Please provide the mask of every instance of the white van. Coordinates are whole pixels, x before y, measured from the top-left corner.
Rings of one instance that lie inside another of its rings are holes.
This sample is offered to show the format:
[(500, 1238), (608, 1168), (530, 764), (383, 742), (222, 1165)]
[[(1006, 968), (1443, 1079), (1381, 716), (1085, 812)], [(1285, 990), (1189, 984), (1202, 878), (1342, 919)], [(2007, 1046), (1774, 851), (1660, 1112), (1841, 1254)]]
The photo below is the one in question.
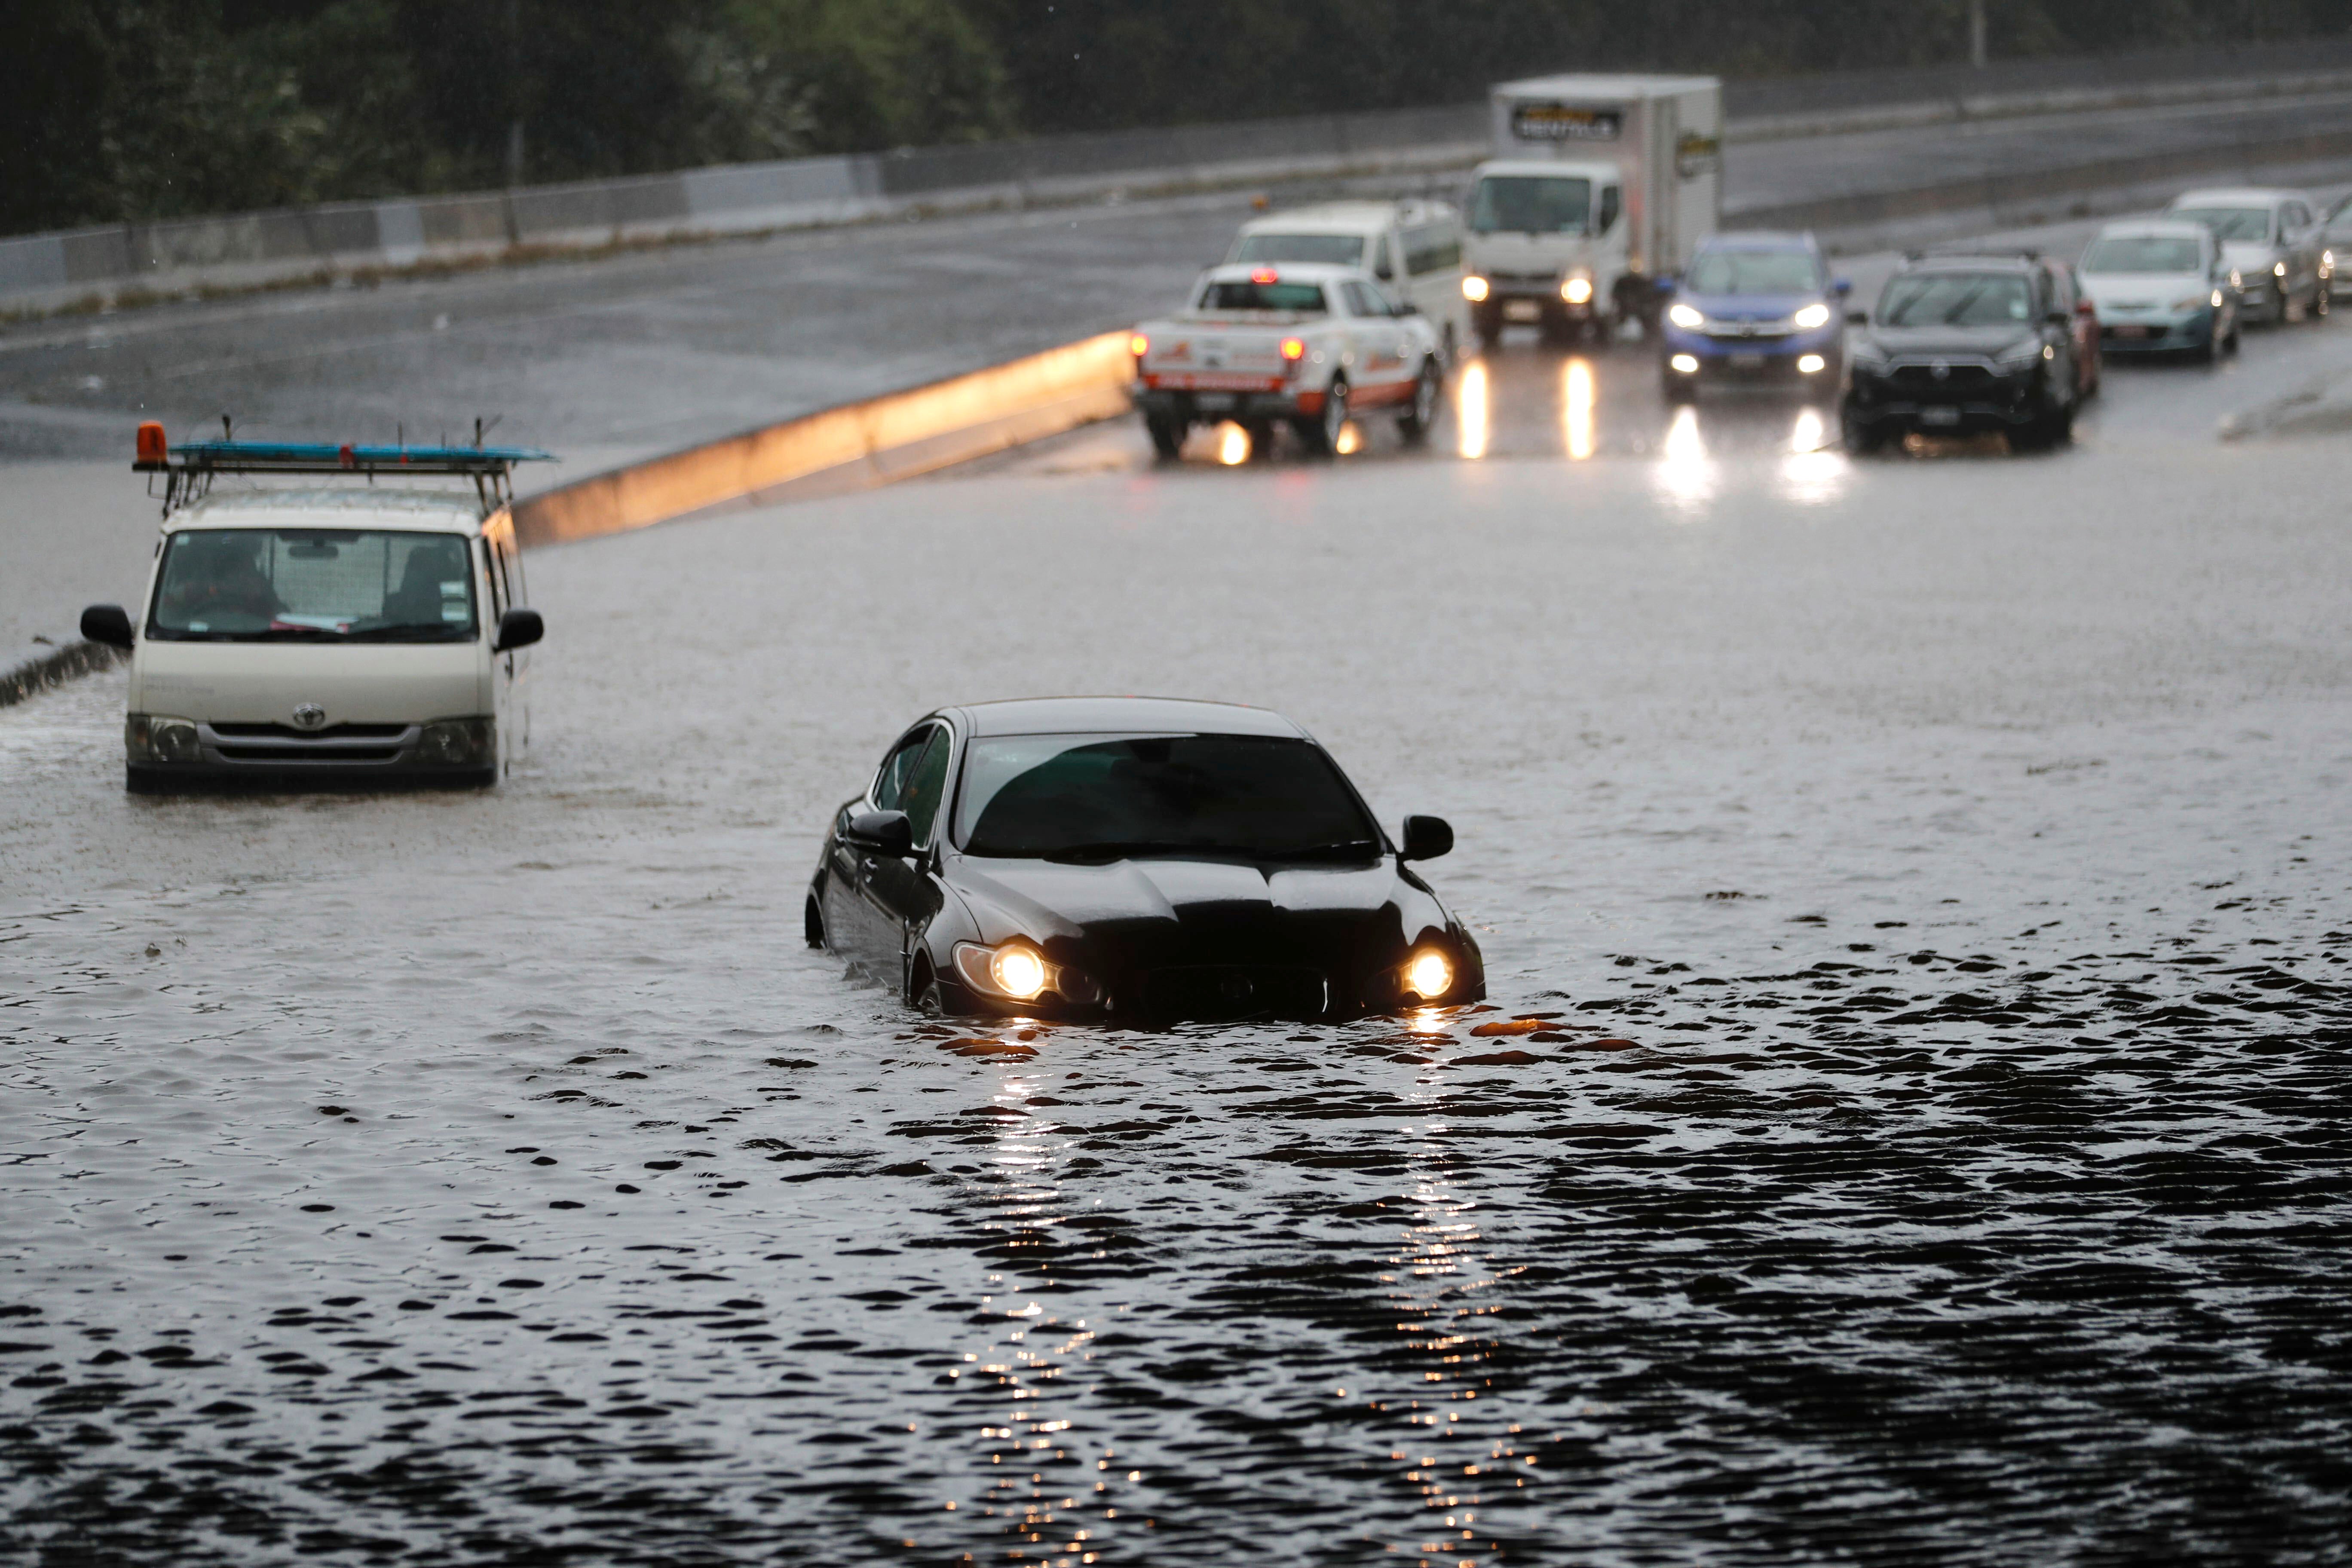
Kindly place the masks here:
[(1459, 211), (1444, 203), (1405, 199), (1392, 202), (1339, 201), (1310, 205), (1252, 220), (1241, 227), (1226, 262), (1323, 263), (1368, 270), (1398, 302), (1408, 304), (1431, 321), (1449, 365), (1470, 333), (1470, 319), (1462, 290), (1463, 226)]
[[(165, 449), (160, 425), (141, 428), (139, 470), (165, 475), (165, 514), (146, 594), (135, 618), (119, 605), (92, 605), (81, 617), (84, 637), (130, 652), (126, 785), (136, 793), (235, 782), (276, 787), (326, 783), (492, 784), (528, 743), (527, 647), (543, 635), (541, 618), (529, 607), (509, 504), (510, 464), (547, 454), (520, 449), (373, 447), (205, 442)], [(341, 482), (215, 489), (215, 479), (226, 476), (333, 476)]]

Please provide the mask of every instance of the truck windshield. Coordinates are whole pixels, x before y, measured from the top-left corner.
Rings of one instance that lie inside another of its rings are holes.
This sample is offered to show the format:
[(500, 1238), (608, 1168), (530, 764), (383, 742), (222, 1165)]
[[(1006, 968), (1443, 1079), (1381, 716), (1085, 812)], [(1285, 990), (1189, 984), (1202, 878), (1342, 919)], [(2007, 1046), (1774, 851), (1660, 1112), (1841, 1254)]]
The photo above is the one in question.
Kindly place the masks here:
[(2094, 274), (2193, 274), (2200, 270), (2200, 244), (2189, 237), (2143, 235), (2108, 237), (2098, 241), (2084, 258), (2082, 271)]
[(1203, 290), (1197, 308), (1212, 311), (1257, 310), (1307, 314), (1328, 311), (1323, 289), (1318, 284), (1240, 281), (1212, 281)]
[(1359, 266), (1363, 260), (1365, 242), (1360, 236), (1294, 234), (1255, 234), (1243, 237), (1234, 259), (1237, 261), (1296, 262)]
[(182, 531), (169, 539), (146, 634), (152, 638), (176, 640), (472, 641), (478, 635), (468, 544), (463, 536), (430, 532), (278, 528)]
[(1690, 292), (1712, 295), (1786, 295), (1819, 292), (1823, 283), (1812, 256), (1798, 251), (1719, 250), (1702, 255), (1692, 264), (1685, 282)]
[(1589, 228), (1591, 203), (1591, 183), (1589, 179), (1563, 176), (1492, 175), (1479, 181), (1473, 202), (1470, 226), (1475, 232), (1583, 233)]
[(966, 853), (982, 857), (1105, 860), (1139, 855), (1207, 851), (1278, 859), (1303, 859), (1324, 855), (1369, 858), (1380, 851), (1381, 836), (1321, 748), (1297, 739), (1213, 734), (1128, 735), (1079, 734), (984, 737), (970, 746), (956, 809), (956, 838)]
[(2261, 207), (2202, 207), (2178, 209), (2167, 216), (2179, 219), (2202, 223), (2221, 240), (2261, 241), (2269, 238), (2271, 216), (2268, 209)]
[(1899, 328), (1942, 326), (1974, 327), (2007, 326), (2025, 322), (2031, 319), (2031, 298), (2026, 279), (2021, 275), (1998, 273), (1932, 272), (1891, 279), (1880, 304), (1879, 319), (1882, 325)]

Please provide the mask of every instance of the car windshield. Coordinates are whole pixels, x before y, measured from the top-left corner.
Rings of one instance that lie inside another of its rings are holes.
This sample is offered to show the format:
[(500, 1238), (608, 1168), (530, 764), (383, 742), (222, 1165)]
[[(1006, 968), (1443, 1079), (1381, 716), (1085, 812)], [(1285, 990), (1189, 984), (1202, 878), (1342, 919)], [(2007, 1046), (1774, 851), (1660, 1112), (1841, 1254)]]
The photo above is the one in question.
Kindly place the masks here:
[(2202, 223), (2221, 240), (2261, 241), (2270, 237), (2271, 212), (2265, 207), (2199, 207), (2177, 209), (2169, 215), (2175, 218)]
[(172, 640), (471, 641), (478, 635), (467, 540), (449, 533), (297, 528), (183, 530), (168, 541), (149, 623), (148, 637)]
[(1820, 292), (1823, 283), (1813, 257), (1799, 251), (1717, 250), (1701, 255), (1693, 263), (1685, 280), (1689, 292), (1711, 295), (1788, 295)]
[(1253, 234), (1242, 238), (1234, 259), (1239, 261), (1322, 263), (1349, 266), (1361, 265), (1366, 242), (1360, 237), (1341, 235), (1292, 234)]
[(1371, 856), (1380, 848), (1380, 834), (1322, 749), (1304, 740), (1218, 734), (991, 736), (969, 746), (956, 811), (956, 840), (966, 853), (982, 857), (1107, 860), (1129, 855), (1208, 853), (1275, 859)]
[(2201, 247), (2198, 240), (2183, 236), (2111, 236), (2098, 240), (2084, 257), (2081, 270), (2093, 274), (2192, 274), (2200, 270)]
[(1479, 181), (1472, 205), (1470, 226), (1475, 232), (1582, 233), (1589, 227), (1591, 202), (1591, 183), (1589, 179), (1558, 176), (1492, 175)]
[(1238, 281), (1212, 281), (1202, 292), (1197, 308), (1211, 311), (1260, 310), (1304, 314), (1326, 313), (1328, 310), (1322, 287), (1315, 283)]
[(1889, 282), (1880, 305), (1880, 323), (1896, 328), (1936, 326), (1980, 327), (2016, 325), (2031, 318), (2031, 298), (2026, 279), (2018, 274), (1937, 271), (1897, 277)]

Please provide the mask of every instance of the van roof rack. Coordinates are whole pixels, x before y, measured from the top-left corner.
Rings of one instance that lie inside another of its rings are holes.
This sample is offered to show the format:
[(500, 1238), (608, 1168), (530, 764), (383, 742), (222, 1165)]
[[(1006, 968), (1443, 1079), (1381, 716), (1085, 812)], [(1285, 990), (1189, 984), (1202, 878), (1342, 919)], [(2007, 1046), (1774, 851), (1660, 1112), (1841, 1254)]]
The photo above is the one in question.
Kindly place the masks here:
[(163, 425), (150, 420), (138, 427), (134, 472), (165, 475), (164, 510), (193, 501), (208, 490), (213, 478), (224, 474), (302, 474), (364, 477), (372, 483), (377, 475), (472, 477), (486, 510), (510, 500), (512, 468), (518, 462), (555, 460), (552, 453), (533, 447), (442, 445), (429, 446), (269, 442), (222, 438), (167, 445)]

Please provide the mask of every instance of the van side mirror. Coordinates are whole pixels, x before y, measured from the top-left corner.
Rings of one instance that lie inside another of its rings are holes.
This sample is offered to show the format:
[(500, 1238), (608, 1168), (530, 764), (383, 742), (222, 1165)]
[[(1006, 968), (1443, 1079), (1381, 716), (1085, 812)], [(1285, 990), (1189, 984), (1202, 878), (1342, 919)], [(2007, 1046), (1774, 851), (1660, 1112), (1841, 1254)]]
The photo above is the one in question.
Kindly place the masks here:
[(844, 837), (854, 847), (872, 853), (902, 858), (914, 853), (910, 820), (903, 810), (860, 812), (852, 817)]
[(1429, 816), (1410, 816), (1403, 820), (1403, 842), (1399, 851), (1400, 861), (1426, 860), (1443, 857), (1454, 847), (1454, 836), (1450, 825), (1444, 819)]
[(134, 641), (133, 628), (125, 610), (117, 605), (94, 605), (86, 608), (80, 616), (79, 627), (82, 637), (90, 642), (127, 650), (132, 648)]
[(501, 653), (541, 641), (544, 634), (543, 619), (537, 611), (522, 607), (509, 609), (500, 619), (492, 652)]

